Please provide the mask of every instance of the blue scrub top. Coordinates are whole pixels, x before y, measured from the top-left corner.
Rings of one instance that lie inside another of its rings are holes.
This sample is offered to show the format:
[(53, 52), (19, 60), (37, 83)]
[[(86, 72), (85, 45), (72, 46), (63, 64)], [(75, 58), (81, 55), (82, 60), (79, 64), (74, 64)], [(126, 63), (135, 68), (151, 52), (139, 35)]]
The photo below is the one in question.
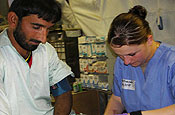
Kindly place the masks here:
[(122, 60), (118, 57), (115, 64), (114, 75), (114, 81), (113, 92), (115, 96), (120, 96), (122, 100), (122, 102), (128, 112), (136, 111), (141, 110), (150, 110), (157, 109), (174, 104), (175, 102), (175, 51), (175, 47), (162, 43), (161, 43), (160, 47), (157, 49), (154, 55), (147, 65), (147, 66), (143, 75), (143, 73), (141, 67), (133, 67), (130, 65), (126, 66)]

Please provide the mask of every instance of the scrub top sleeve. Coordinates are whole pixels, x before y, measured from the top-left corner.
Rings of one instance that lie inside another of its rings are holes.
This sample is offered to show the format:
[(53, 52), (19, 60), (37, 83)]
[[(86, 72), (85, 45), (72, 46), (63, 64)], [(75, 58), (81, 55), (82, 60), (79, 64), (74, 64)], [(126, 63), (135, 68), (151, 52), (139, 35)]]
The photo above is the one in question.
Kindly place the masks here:
[(118, 83), (116, 82), (118, 82), (117, 78), (116, 80), (114, 76), (113, 86), (112, 91), (115, 96), (119, 96), (120, 98), (121, 94), (120, 88)]
[(121, 58), (117, 58), (114, 66), (114, 75), (113, 86), (112, 91), (115, 96), (120, 96), (121, 94), (121, 92), (120, 87), (121, 89), (120, 85), (122, 84), (120, 84), (122, 81), (121, 76), (121, 72), (120, 74), (121, 70), (120, 67), (121, 69), (120, 65), (121, 67), (120, 63), (121, 65), (120, 61), (119, 63), (120, 59)]
[(170, 84), (171, 82), (172, 93), (175, 99), (175, 64), (173, 64), (171, 69), (169, 73), (170, 77), (169, 75), (169, 79), (171, 80)]

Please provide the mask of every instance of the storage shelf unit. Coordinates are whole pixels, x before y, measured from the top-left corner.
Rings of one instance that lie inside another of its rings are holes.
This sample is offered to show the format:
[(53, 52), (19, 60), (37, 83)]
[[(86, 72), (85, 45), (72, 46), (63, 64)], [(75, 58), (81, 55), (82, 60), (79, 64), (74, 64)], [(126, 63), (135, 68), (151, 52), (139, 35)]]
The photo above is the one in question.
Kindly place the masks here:
[(82, 85), (84, 88), (88, 88), (104, 90), (111, 90), (113, 82), (113, 68), (115, 60), (115, 55), (111, 53), (107, 43), (106, 42), (105, 37), (91, 36), (71, 37), (66, 37), (65, 33), (54, 31), (48, 35), (48, 42), (50, 42), (55, 48), (58, 54), (59, 58), (66, 62), (72, 69), (75, 75), (75, 77), (71, 82), (75, 82), (74, 81), (75, 78), (79, 78), (77, 82), (81, 81)]
[(105, 39), (105, 37), (93, 36), (81, 36), (83, 37), (79, 37), (79, 45), (78, 43), (79, 51), (79, 55), (80, 73), (80, 77), (83, 87), (100, 89), (105, 90), (110, 90), (112, 86), (113, 72), (113, 64), (108, 64), (111, 63), (109, 60), (114, 62), (115, 58), (111, 53), (107, 46)]
[(50, 32), (47, 38), (49, 39), (47, 39), (50, 44), (56, 49), (58, 56), (60, 59), (66, 62), (65, 45), (63, 38), (63, 36), (62, 32), (58, 31), (55, 30), (55, 31)]

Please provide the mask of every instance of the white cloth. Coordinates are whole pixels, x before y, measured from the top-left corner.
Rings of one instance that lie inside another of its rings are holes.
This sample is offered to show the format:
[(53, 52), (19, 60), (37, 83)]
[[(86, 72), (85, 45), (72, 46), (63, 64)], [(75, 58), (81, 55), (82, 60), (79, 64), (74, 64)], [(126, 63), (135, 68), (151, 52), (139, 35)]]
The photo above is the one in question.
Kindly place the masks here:
[[(141, 5), (145, 7), (147, 9), (148, 13), (146, 19), (149, 23), (154, 35), (154, 39), (158, 41), (157, 37), (162, 42), (170, 44), (175, 45), (175, 39), (174, 41), (175, 31), (175, 26), (173, 25), (175, 17), (175, 10), (174, 3), (175, 5), (175, 0), (69, 0), (69, 4), (68, 5), (66, 0), (56, 0), (58, 1), (62, 4), (62, 8), (63, 12), (62, 20), (65, 30), (71, 28), (81, 28), (83, 32), (86, 36), (107, 36), (109, 29), (111, 23), (114, 18), (121, 13), (125, 13), (129, 11), (129, 9), (136, 5)], [(159, 14), (162, 18), (163, 22), (163, 30), (159, 30), (158, 28), (156, 20)]]
[(8, 2), (9, 8), (14, 0), (8, 0)]
[(65, 64), (64, 62), (59, 59), (55, 50), (49, 43), (44, 44), (40, 44), (36, 50), (32, 52), (32, 64), (31, 69), (29, 66), (27, 62), (25, 62), (24, 58), (20, 55), (12, 45), (7, 35), (7, 31), (5, 29), (0, 35), (0, 115), (36, 115), (53, 115), (53, 107), (51, 106), (50, 91), (50, 86), (53, 85), (72, 73), (70, 67)]

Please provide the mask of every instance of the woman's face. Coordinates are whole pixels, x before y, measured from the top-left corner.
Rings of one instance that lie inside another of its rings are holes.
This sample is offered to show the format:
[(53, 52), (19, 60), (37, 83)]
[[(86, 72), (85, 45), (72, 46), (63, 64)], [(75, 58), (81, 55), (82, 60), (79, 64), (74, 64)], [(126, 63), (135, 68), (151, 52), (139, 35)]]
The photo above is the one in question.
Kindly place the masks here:
[(150, 60), (151, 52), (151, 48), (149, 44), (148, 43), (147, 41), (146, 43), (138, 45), (123, 45), (122, 47), (118, 47), (114, 45), (111, 45), (112, 50), (123, 60), (125, 65), (130, 65), (134, 67), (136, 67), (148, 62), (149, 58)]

